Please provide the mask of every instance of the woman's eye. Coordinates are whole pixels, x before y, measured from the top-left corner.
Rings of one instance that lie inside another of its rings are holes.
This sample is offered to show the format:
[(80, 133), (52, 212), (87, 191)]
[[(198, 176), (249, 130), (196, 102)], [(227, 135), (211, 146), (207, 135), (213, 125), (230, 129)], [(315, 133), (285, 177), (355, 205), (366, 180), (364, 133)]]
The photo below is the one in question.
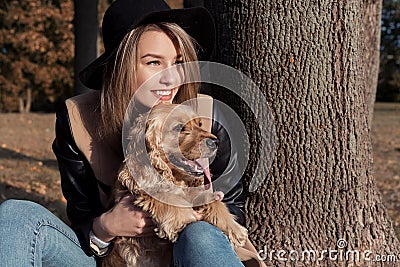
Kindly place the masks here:
[(175, 62), (175, 65), (180, 65), (184, 63), (184, 61), (183, 60), (179, 60)]
[(154, 60), (155, 61), (150, 61), (145, 64), (149, 65), (158, 66), (160, 63), (160, 61)]

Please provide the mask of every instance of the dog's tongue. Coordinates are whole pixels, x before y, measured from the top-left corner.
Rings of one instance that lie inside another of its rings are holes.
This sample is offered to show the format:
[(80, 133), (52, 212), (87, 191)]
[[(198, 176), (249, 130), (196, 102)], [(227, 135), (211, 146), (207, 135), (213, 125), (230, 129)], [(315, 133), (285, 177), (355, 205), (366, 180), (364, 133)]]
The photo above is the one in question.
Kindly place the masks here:
[(200, 158), (196, 160), (195, 161), (202, 167), (205, 177), (206, 175), (207, 181), (206, 183), (205, 181), (205, 189), (207, 190), (212, 188), (211, 173), (210, 175), (209, 164), (208, 158)]

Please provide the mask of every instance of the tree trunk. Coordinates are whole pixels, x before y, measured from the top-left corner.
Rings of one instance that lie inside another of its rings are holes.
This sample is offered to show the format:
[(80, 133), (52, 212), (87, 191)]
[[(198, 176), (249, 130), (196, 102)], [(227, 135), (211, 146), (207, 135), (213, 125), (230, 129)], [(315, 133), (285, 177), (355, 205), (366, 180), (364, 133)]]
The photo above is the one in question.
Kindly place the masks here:
[(33, 89), (29, 88), (26, 90), (26, 94), (25, 97), (21, 96), (18, 98), (19, 104), (19, 112), (22, 113), (28, 113), (31, 111), (32, 99), (32, 90)]
[(361, 3), (360, 21), (355, 20), (355, 24), (359, 24), (362, 37), (360, 44), (360, 52), (364, 54), (360, 59), (365, 61), (360, 66), (360, 71), (364, 74), (365, 78), (366, 86), (370, 86), (369, 90), (364, 90), (366, 99), (365, 101), (369, 109), (369, 122), (371, 125), (376, 93), (378, 84), (378, 80), (380, 64), (380, 50), (381, 28), (382, 1), (372, 0), (363, 0)]
[[(377, 83), (380, 14), (381, 4), (379, 0), (350, 1), (296, 1), (226, 0), (216, 1), (206, 0), (205, 5), (213, 15), (217, 26), (217, 42), (216, 61), (229, 65), (243, 72), (251, 78), (265, 95), (274, 115), (277, 137), (277, 144), (275, 161), (269, 173), (264, 173), (265, 180), (262, 187), (247, 196), (246, 203), (250, 236), (269, 266), (397, 266), (391, 255), (400, 255), (399, 243), (382, 202), (372, 174), (372, 152), (370, 136), (374, 97)], [(257, 124), (249, 110), (229, 93), (218, 89), (212, 94), (217, 98), (229, 103), (247, 123), (246, 128), (252, 135), (252, 151), (257, 151), (260, 137), (256, 132)], [(245, 179), (247, 185), (257, 161), (257, 154), (253, 152)], [(378, 255), (390, 256), (391, 262), (372, 262)], [(317, 259), (307, 257), (307, 252), (314, 251)]]
[(74, 0), (74, 22), (75, 44), (74, 73), (74, 94), (81, 94), (89, 89), (80, 82), (78, 74), (84, 68), (97, 57), (97, 40), (99, 28), (98, 25), (98, 14), (97, 10), (98, 4), (98, 0)]

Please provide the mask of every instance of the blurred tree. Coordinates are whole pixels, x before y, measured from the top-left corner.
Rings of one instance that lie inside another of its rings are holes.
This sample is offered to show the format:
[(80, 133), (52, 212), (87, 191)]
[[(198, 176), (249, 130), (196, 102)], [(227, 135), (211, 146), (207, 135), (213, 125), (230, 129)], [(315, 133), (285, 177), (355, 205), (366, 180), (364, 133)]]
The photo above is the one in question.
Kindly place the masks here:
[(0, 3), (0, 47), (0, 111), (29, 111), (31, 106), (33, 110), (49, 110), (54, 107), (54, 103), (71, 94), (73, 83), (72, 77), (73, 65), (73, 36), (72, 27), (73, 8), (72, 1), (64, 0), (43, 1), (39, 0), (22, 1), (14, 0), (5, 0)]
[(75, 45), (74, 72), (74, 94), (79, 94), (89, 90), (89, 89), (80, 82), (78, 74), (84, 68), (97, 57), (98, 48), (97, 47), (97, 43), (99, 31), (98, 14), (98, 0), (74, 0), (74, 23)]
[(381, 58), (377, 98), (378, 101), (400, 101), (400, 2), (397, 0), (383, 0), (382, 21), (381, 48)]
[(102, 41), (102, 35), (101, 26), (103, 18), (105, 12), (109, 6), (114, 0), (100, 0), (98, 6), (98, 14), (99, 22), (98, 20), (100, 30), (99, 31), (98, 33), (97, 44), (98, 55), (102, 54), (104, 51), (104, 47)]

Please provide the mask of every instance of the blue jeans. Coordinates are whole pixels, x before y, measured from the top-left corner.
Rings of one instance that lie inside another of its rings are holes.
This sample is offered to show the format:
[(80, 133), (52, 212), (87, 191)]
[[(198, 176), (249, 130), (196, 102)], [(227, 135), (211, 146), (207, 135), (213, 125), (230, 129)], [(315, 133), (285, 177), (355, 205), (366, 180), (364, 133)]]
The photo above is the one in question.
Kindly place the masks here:
[(96, 261), (94, 257), (87, 256), (80, 247), (78, 239), (74, 231), (52, 213), (40, 205), (30, 201), (12, 200), (7, 200), (0, 205), (0, 253), (1, 265), (7, 267), (50, 266), (58, 267), (63, 266), (74, 266), (78, 267), (87, 266), (96, 266)]
[[(96, 258), (87, 256), (80, 247), (78, 239), (73, 230), (49, 211), (40, 205), (29, 201), (17, 200), (7, 200), (0, 205), (0, 265), (5, 267), (52, 266), (59, 267), (66, 266), (71, 267), (96, 266)], [(223, 266), (243, 266), (237, 257), (225, 235), (217, 228), (205, 222), (196, 222), (187, 226), (180, 235), (178, 241), (174, 246), (173, 256), (175, 265), (195, 267), (200, 266), (214, 267)]]
[(173, 256), (174, 266), (206, 267), (243, 267), (243, 265), (234, 251), (226, 235), (218, 228), (204, 221), (199, 221), (190, 224), (181, 232), (178, 239), (173, 248)]

